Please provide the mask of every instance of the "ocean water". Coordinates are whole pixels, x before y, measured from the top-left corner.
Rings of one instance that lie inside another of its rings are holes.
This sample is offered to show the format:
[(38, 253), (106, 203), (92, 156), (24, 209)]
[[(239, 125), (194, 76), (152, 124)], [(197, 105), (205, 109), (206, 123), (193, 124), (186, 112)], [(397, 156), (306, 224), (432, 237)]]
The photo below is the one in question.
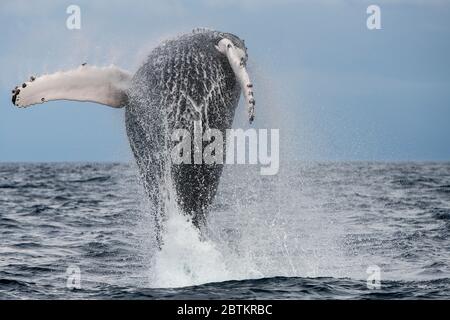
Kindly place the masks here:
[[(0, 164), (0, 299), (107, 299), (111, 298), (130, 299), (368, 299), (450, 298), (450, 163), (293, 163), (284, 163), (278, 176), (261, 176), (256, 166), (226, 166), (217, 197), (209, 215), (207, 230), (201, 236), (171, 202), (167, 204), (168, 212), (162, 249), (158, 250), (155, 244), (151, 210), (138, 180), (136, 167), (131, 164)], [(367, 285), (370, 271), (379, 269), (379, 287), (373, 288)]]

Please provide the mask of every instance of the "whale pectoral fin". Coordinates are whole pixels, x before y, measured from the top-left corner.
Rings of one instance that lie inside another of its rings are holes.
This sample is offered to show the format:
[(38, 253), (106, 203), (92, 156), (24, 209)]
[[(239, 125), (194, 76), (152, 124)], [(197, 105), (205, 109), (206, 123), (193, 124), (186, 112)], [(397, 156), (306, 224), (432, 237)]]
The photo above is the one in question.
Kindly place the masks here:
[(246, 102), (249, 122), (252, 123), (254, 119), (255, 115), (255, 101), (253, 91), (253, 86), (246, 68), (246, 61), (247, 55), (245, 51), (237, 47), (229, 39), (223, 38), (225, 39), (220, 40), (216, 48), (221, 52), (226, 55), (228, 60), (237, 79), (240, 84), (244, 97)]
[(114, 66), (106, 67), (91, 67), (84, 64), (78, 68), (63, 72), (58, 72), (38, 77), (31, 77), (30, 80), (15, 88), (12, 92), (12, 103), (18, 107), (25, 107), (50, 101), (59, 100), (69, 100), (76, 101), (93, 102), (117, 108), (123, 107), (127, 101), (127, 96), (126, 92), (129, 87), (131, 79), (130, 74)]

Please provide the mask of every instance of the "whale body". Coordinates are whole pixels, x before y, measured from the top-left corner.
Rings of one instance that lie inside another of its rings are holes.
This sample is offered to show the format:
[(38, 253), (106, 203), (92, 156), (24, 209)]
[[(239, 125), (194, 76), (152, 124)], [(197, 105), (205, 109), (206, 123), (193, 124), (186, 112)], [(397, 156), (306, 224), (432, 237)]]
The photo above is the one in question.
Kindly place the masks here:
[[(169, 188), (173, 188), (177, 204), (183, 213), (191, 217), (194, 225), (200, 228), (205, 225), (207, 212), (216, 194), (223, 168), (223, 163), (214, 163), (208, 164), (195, 162), (192, 153), (190, 163), (174, 163), (170, 155), (177, 142), (171, 137), (174, 130), (184, 130), (193, 136), (199, 122), (203, 133), (210, 129), (219, 130), (225, 138), (227, 129), (231, 128), (235, 112), (242, 91), (247, 104), (249, 120), (253, 121), (255, 101), (253, 97), (252, 85), (246, 69), (247, 53), (244, 42), (235, 35), (211, 30), (199, 29), (192, 32), (164, 42), (152, 50), (143, 64), (134, 75), (115, 67), (100, 68), (83, 65), (77, 69), (38, 77), (31, 77), (29, 81), (14, 89), (12, 99), (15, 106), (22, 107), (54, 100), (62, 100), (91, 101), (118, 108), (125, 107), (125, 123), (130, 145), (136, 160), (144, 187), (153, 205), (156, 224), (161, 230), (165, 214), (164, 198)], [(223, 141), (223, 151), (225, 156), (225, 141)]]
[(163, 174), (164, 170), (170, 169), (170, 176), (176, 191), (177, 201), (182, 210), (191, 216), (195, 225), (199, 226), (205, 222), (205, 214), (215, 195), (224, 164), (194, 164), (193, 153), (191, 164), (171, 164), (167, 169), (165, 161), (171, 161), (162, 155), (169, 155), (173, 144), (170, 138), (174, 129), (186, 129), (193, 135), (195, 113), (190, 98), (201, 108), (203, 132), (210, 128), (220, 129), (225, 137), (225, 130), (231, 128), (241, 89), (226, 57), (215, 48), (221, 38), (217, 32), (203, 32), (181, 36), (180, 38), (168, 41), (153, 50), (144, 64), (133, 77), (126, 112), (126, 127), (131, 146), (141, 173), (146, 190), (156, 203), (161, 200), (157, 198), (161, 185), (167, 185)]

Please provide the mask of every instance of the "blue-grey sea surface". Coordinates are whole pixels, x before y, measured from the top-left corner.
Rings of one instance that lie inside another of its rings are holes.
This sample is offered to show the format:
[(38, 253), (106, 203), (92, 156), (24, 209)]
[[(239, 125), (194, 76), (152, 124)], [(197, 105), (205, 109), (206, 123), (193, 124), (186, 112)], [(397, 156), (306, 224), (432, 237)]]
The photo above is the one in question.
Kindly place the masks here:
[(284, 163), (277, 176), (261, 176), (257, 167), (236, 165), (226, 167), (217, 196), (208, 217), (208, 227), (201, 235), (177, 209), (175, 203), (168, 203), (161, 251), (156, 245), (152, 209), (142, 189), (133, 164), (57, 163), (25, 164), (0, 164), (0, 299), (412, 299), (448, 299), (450, 295), (450, 163), (377, 163), (361, 162), (299, 163)]

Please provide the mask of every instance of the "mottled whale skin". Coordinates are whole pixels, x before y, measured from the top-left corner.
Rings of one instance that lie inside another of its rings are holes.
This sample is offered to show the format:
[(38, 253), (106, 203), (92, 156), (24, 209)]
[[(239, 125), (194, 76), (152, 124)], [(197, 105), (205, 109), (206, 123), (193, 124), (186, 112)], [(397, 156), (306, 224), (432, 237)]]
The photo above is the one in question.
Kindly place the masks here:
[[(126, 108), (126, 127), (131, 147), (138, 165), (145, 189), (156, 208), (157, 223), (160, 224), (164, 216), (164, 204), (161, 195), (167, 192), (166, 188), (171, 184), (175, 191), (178, 205), (184, 213), (192, 217), (193, 224), (200, 228), (204, 225), (208, 208), (216, 193), (223, 168), (223, 164), (195, 164), (192, 155), (192, 164), (173, 164), (170, 158), (170, 150), (174, 145), (170, 137), (174, 129), (187, 129), (193, 137), (194, 119), (198, 120), (189, 97), (202, 108), (203, 133), (208, 128), (219, 129), (225, 138), (225, 130), (231, 128), (241, 89), (226, 56), (218, 51), (216, 46), (225, 34), (214, 31), (203, 31), (184, 35), (176, 39), (166, 41), (151, 52), (146, 61), (134, 75), (128, 95), (128, 104)], [(234, 45), (245, 50), (245, 44), (238, 38), (230, 34), (226, 34)]]

